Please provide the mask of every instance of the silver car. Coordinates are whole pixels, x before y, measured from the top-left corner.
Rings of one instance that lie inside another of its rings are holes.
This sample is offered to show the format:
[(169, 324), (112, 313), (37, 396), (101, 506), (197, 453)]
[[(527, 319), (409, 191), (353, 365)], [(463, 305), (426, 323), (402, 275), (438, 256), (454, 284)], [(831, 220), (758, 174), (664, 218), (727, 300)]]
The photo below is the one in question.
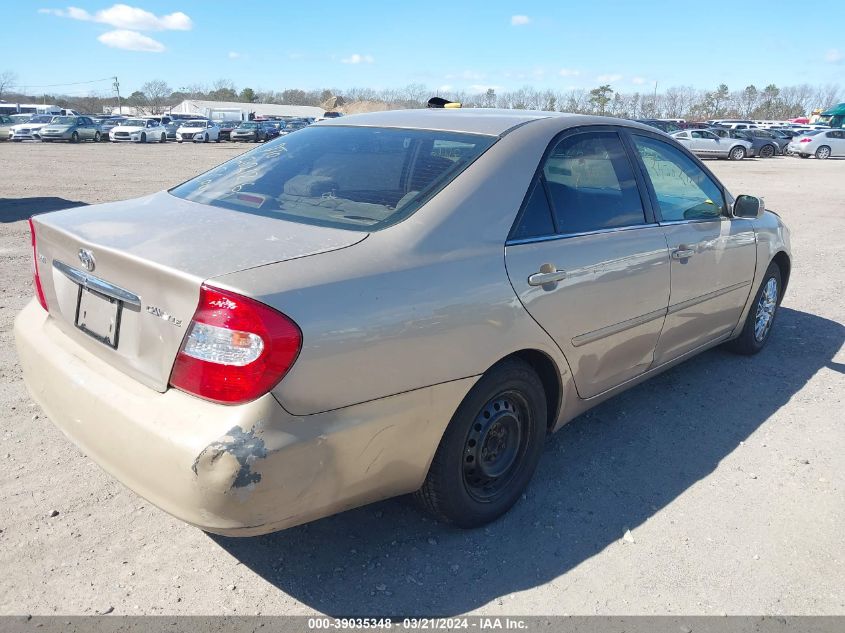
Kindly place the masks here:
[(840, 157), (845, 156), (845, 130), (820, 130), (793, 137), (790, 142), (788, 148), (791, 153), (803, 158), (807, 158), (812, 155), (819, 159), (826, 159), (830, 157)]
[(741, 160), (748, 156), (753, 155), (752, 143), (746, 140), (734, 138), (722, 138), (711, 130), (695, 129), (675, 132), (670, 135), (699, 157), (714, 158), (726, 158), (730, 160)]
[(87, 116), (56, 116), (50, 123), (42, 128), (39, 134), (43, 142), (64, 141), (75, 143), (85, 140), (100, 142), (102, 132), (100, 126)]
[(715, 345), (726, 344), (741, 354), (754, 354), (766, 345), (791, 272), (789, 230), (756, 196), (734, 196), (684, 147), (657, 130), (630, 121), (543, 112), (444, 109), (374, 113), (321, 122), (252, 150), (180, 186), (142, 198), (53, 212), (31, 218), (36, 296), (15, 321), (16, 344), (28, 390), (55, 424), (108, 472), (161, 508), (209, 532), (243, 536), (271, 532), (394, 495), (412, 493), (437, 518), (468, 528), (494, 520), (519, 499), (541, 457), (546, 436), (594, 405)]

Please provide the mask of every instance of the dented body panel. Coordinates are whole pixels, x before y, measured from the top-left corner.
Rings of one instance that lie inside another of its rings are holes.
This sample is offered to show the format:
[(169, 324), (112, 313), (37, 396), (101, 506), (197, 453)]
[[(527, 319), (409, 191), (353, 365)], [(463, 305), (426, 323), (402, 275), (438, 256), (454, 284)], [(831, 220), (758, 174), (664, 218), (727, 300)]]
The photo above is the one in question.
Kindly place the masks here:
[(236, 536), (256, 535), (282, 529), (375, 501), (416, 490), (421, 485), (447, 422), (476, 379), (471, 377), (312, 416), (291, 416), (270, 394), (244, 405), (226, 407), (207, 402), (172, 389), (159, 394), (95, 357), (63, 334), (34, 301), (17, 318), (15, 328), (21, 365), (30, 394), (52, 420), (83, 451), (115, 478), (173, 516), (213, 533)]

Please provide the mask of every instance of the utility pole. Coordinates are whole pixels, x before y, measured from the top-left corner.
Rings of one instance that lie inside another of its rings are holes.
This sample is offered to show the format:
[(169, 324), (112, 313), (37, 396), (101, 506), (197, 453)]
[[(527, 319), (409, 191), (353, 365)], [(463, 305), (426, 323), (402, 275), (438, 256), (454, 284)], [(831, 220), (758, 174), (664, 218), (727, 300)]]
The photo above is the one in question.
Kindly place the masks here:
[(119, 84), (117, 76), (113, 76), (113, 87), (117, 95), (118, 110), (118, 114), (122, 114), (122, 109), (119, 88)]

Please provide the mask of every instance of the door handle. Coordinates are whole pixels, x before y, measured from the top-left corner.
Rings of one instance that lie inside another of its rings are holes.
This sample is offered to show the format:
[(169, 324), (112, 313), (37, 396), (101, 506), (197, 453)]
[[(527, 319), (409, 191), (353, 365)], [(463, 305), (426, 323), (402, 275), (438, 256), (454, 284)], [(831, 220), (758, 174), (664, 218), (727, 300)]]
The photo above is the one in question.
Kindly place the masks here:
[(549, 263), (541, 265), (539, 272), (533, 274), (528, 277), (528, 284), (531, 286), (543, 286), (556, 283), (565, 279), (566, 277), (566, 272), (562, 270), (557, 270), (555, 265)]
[(690, 248), (685, 245), (680, 245), (677, 249), (673, 251), (671, 255), (673, 259), (680, 260), (687, 259), (691, 257), (695, 254), (695, 250)]

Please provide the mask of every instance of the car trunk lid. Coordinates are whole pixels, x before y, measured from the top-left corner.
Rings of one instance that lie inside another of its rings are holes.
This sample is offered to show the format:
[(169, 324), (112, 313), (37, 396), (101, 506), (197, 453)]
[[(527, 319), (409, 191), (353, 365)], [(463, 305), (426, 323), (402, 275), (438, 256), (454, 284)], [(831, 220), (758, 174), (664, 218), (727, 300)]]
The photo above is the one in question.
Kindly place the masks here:
[(187, 201), (163, 192), (139, 199), (65, 210), (34, 217), (39, 271), (50, 312), (60, 328), (92, 353), (150, 387), (163, 392), (167, 387), (171, 368), (197, 304), (201, 284), (209, 278), (282, 261), (318, 254), (350, 246), (366, 238), (368, 233), (304, 225), (252, 213), (242, 213)]

